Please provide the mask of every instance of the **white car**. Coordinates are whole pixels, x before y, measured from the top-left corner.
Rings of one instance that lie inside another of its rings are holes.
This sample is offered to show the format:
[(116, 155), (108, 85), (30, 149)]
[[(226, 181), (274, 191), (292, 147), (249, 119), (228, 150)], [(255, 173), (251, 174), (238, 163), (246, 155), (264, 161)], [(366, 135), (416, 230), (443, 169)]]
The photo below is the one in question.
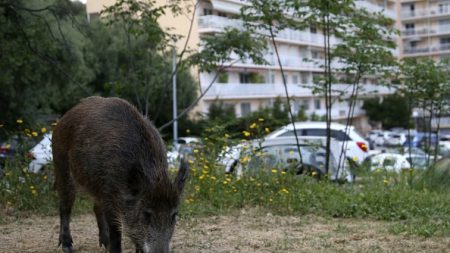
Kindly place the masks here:
[[(305, 174), (304, 168), (315, 171), (317, 176), (323, 176), (325, 172), (326, 152), (325, 146), (326, 142), (326, 138), (320, 137), (300, 137), (298, 141), (298, 147), (296, 140), (290, 137), (278, 137), (280, 138), (267, 139), (263, 140), (259, 139), (246, 143), (242, 143), (236, 146), (232, 147), (227, 155), (222, 157), (222, 163), (225, 167), (226, 173), (234, 173), (239, 177), (245, 173), (249, 173), (253, 171), (265, 169), (279, 169), (283, 170), (296, 169), (295, 174)], [(349, 182), (353, 181), (355, 177), (347, 167), (338, 168), (338, 159), (341, 151), (340, 144), (335, 140), (331, 140), (331, 151), (330, 156), (329, 179), (334, 180), (343, 179)]]
[[(369, 147), (369, 143), (359, 134), (357, 132), (353, 126), (346, 127), (345, 125), (332, 122), (330, 127), (332, 139), (336, 140), (344, 151), (345, 156), (342, 157), (360, 164), (363, 162), (368, 155)], [(326, 130), (326, 122), (296, 122), (295, 125), (297, 136), (302, 137), (306, 136), (313, 137), (326, 137), (327, 133)], [(289, 124), (276, 130), (264, 138), (266, 139), (270, 139), (282, 137), (294, 137), (294, 125)]]
[(440, 152), (445, 156), (449, 156), (450, 154), (450, 135), (448, 135), (440, 137), (439, 146)]
[(401, 172), (402, 170), (406, 170), (411, 169), (411, 162), (414, 166), (414, 168), (425, 168), (426, 164), (426, 157), (421, 155), (413, 154), (410, 156), (405, 154), (405, 155), (393, 153), (379, 153), (371, 156), (366, 159), (365, 164), (369, 167), (371, 171), (375, 171), (380, 169), (383, 170), (397, 172)]
[(30, 155), (32, 159), (28, 166), (28, 171), (30, 172), (37, 173), (41, 171), (43, 167), (51, 162), (53, 158), (51, 144), (52, 135), (51, 133), (49, 134), (45, 134), (40, 142), (30, 150), (29, 155)]
[(385, 135), (385, 140), (384, 144), (387, 146), (402, 146), (403, 144), (406, 140), (406, 134), (402, 133), (390, 132)]

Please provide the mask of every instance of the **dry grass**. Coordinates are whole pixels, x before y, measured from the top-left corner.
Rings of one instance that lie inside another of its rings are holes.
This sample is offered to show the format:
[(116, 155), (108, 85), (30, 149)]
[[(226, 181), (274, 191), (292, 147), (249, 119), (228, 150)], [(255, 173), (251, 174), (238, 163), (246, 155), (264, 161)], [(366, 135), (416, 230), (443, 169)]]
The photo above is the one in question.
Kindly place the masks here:
[[(447, 252), (450, 247), (450, 237), (435, 237), (427, 238), (399, 235), (392, 235), (388, 233), (389, 222), (352, 219), (327, 219), (315, 216), (298, 217), (290, 216), (277, 216), (257, 210), (242, 211), (224, 216), (218, 216), (180, 219), (172, 243), (172, 252)], [(41, 217), (35, 216), (0, 225), (0, 252), (63, 252), (57, 247), (58, 235), (58, 217)], [(94, 216), (89, 214), (73, 217), (72, 230), (75, 252), (106, 252), (97, 246), (97, 230)], [(125, 252), (135, 252), (127, 239), (124, 243)]]

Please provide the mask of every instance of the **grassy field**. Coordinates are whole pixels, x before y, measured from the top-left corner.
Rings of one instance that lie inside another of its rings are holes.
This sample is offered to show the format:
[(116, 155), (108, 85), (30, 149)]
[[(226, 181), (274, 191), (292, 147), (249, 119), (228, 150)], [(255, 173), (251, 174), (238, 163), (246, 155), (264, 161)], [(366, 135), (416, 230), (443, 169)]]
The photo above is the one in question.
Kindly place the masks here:
[[(449, 248), (450, 228), (450, 179), (448, 163), (422, 171), (408, 171), (398, 175), (381, 170), (370, 173), (362, 173), (356, 182), (340, 184), (317, 179), (313, 176), (299, 176), (273, 168), (262, 168), (260, 172), (246, 175), (240, 178), (224, 173), (223, 168), (214, 163), (214, 157), (205, 152), (212, 150), (207, 148), (195, 152), (196, 158), (190, 161), (191, 171), (180, 212), (180, 220), (173, 243), (174, 252), (402, 252), (444, 252)], [(0, 252), (56, 252), (58, 224), (57, 213), (57, 198), (52, 186), (53, 178), (51, 166), (42, 174), (30, 174), (23, 168), (26, 163), (16, 160), (7, 164), (0, 186)], [(92, 207), (90, 199), (82, 198), (76, 201), (73, 235), (79, 252), (102, 252), (97, 245), (97, 229), (91, 213)]]
[[(182, 217), (179, 221), (171, 244), (172, 252), (295, 252), (447, 252), (450, 247), (450, 237), (427, 237), (402, 234), (391, 234), (389, 228), (397, 222), (379, 221), (369, 219), (347, 218), (327, 218), (315, 215), (289, 215), (285, 216), (277, 215), (262, 209), (253, 208), (234, 211), (228, 214), (198, 217)], [(37, 216), (33, 216), (5, 224), (0, 225), (1, 237), (0, 252), (62, 252), (61, 248), (57, 248), (58, 228), (58, 218), (54, 216), (47, 217)], [(75, 251), (80, 253), (105, 252), (98, 245), (94, 214), (80, 214), (73, 217), (72, 230)], [(126, 238), (124, 244), (124, 252), (134, 252), (133, 247)]]

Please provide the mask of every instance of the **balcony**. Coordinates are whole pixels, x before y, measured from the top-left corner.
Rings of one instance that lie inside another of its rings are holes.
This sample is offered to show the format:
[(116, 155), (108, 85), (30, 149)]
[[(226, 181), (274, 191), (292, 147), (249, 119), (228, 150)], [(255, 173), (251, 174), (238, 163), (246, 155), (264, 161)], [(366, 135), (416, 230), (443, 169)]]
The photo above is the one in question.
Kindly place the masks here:
[(417, 10), (415, 11), (405, 10), (401, 12), (401, 17), (405, 19), (416, 19), (432, 17), (450, 14), (450, 8), (429, 8), (431, 9)]
[(364, 1), (355, 1), (356, 7), (359, 8), (363, 8), (370, 12), (380, 12), (384, 14), (385, 16), (395, 20), (397, 19), (397, 15), (396, 15), (395, 11), (388, 9), (387, 10), (384, 6), (380, 6), (376, 4), (370, 2)]
[(450, 51), (450, 43), (448, 44), (442, 44), (432, 47), (414, 48), (405, 48), (403, 52), (405, 54), (438, 54), (443, 52), (444, 51)]
[[(243, 84), (239, 83), (214, 83), (205, 95), (204, 100), (215, 100), (216, 98), (225, 99), (251, 99), (274, 98), (279, 96), (284, 97), (285, 93), (284, 85), (280, 83)], [(288, 91), (290, 96), (299, 97), (310, 97), (317, 96), (312, 94), (312, 84), (305, 85), (293, 84), (287, 84)], [(364, 85), (364, 89), (359, 93), (362, 95), (385, 94), (390, 94), (394, 91), (386, 87), (373, 85)], [(351, 93), (351, 85), (345, 84), (335, 84), (333, 87), (337, 94), (343, 92)]]
[[(199, 30), (200, 33), (211, 32), (221, 32), (227, 27), (237, 28), (238, 29), (243, 30), (244, 28), (242, 21), (237, 19), (229, 19), (229, 18), (212, 15), (207, 15), (205, 16), (200, 16), (198, 20)], [(293, 43), (298, 43), (316, 46), (323, 47), (324, 36), (320, 34), (316, 34), (308, 32), (301, 31), (297, 31), (292, 29), (286, 29), (279, 32), (276, 37), (277, 40), (286, 41)], [(331, 37), (330, 40), (331, 45), (333, 46), (339, 43), (338, 39), (334, 37)], [(262, 30), (258, 30), (258, 33), (268, 35), (268, 31)]]
[(437, 36), (438, 35), (446, 34), (450, 33), (450, 25), (446, 25), (444, 26), (438, 26), (437, 30), (435, 29), (428, 28), (414, 29), (408, 29), (402, 30), (402, 35), (405, 37), (423, 37), (431, 35)]

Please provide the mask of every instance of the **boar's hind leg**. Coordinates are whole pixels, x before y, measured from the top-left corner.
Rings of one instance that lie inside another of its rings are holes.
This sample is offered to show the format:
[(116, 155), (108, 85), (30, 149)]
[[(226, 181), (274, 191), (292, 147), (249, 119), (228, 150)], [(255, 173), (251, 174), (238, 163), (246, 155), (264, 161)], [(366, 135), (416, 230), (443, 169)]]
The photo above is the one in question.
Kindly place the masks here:
[(102, 245), (106, 248), (108, 248), (109, 244), (109, 230), (105, 215), (100, 204), (96, 202), (94, 205), (94, 210), (96, 217), (97, 223), (99, 230), (99, 246), (102, 247)]
[(67, 253), (73, 253), (72, 243), (73, 243), (70, 230), (70, 217), (72, 208), (75, 198), (75, 186), (68, 167), (67, 160), (55, 159), (55, 186), (57, 190), (59, 198), (60, 204), (59, 208), (60, 220), (60, 231), (59, 242), (58, 246), (62, 244), (63, 251)]

